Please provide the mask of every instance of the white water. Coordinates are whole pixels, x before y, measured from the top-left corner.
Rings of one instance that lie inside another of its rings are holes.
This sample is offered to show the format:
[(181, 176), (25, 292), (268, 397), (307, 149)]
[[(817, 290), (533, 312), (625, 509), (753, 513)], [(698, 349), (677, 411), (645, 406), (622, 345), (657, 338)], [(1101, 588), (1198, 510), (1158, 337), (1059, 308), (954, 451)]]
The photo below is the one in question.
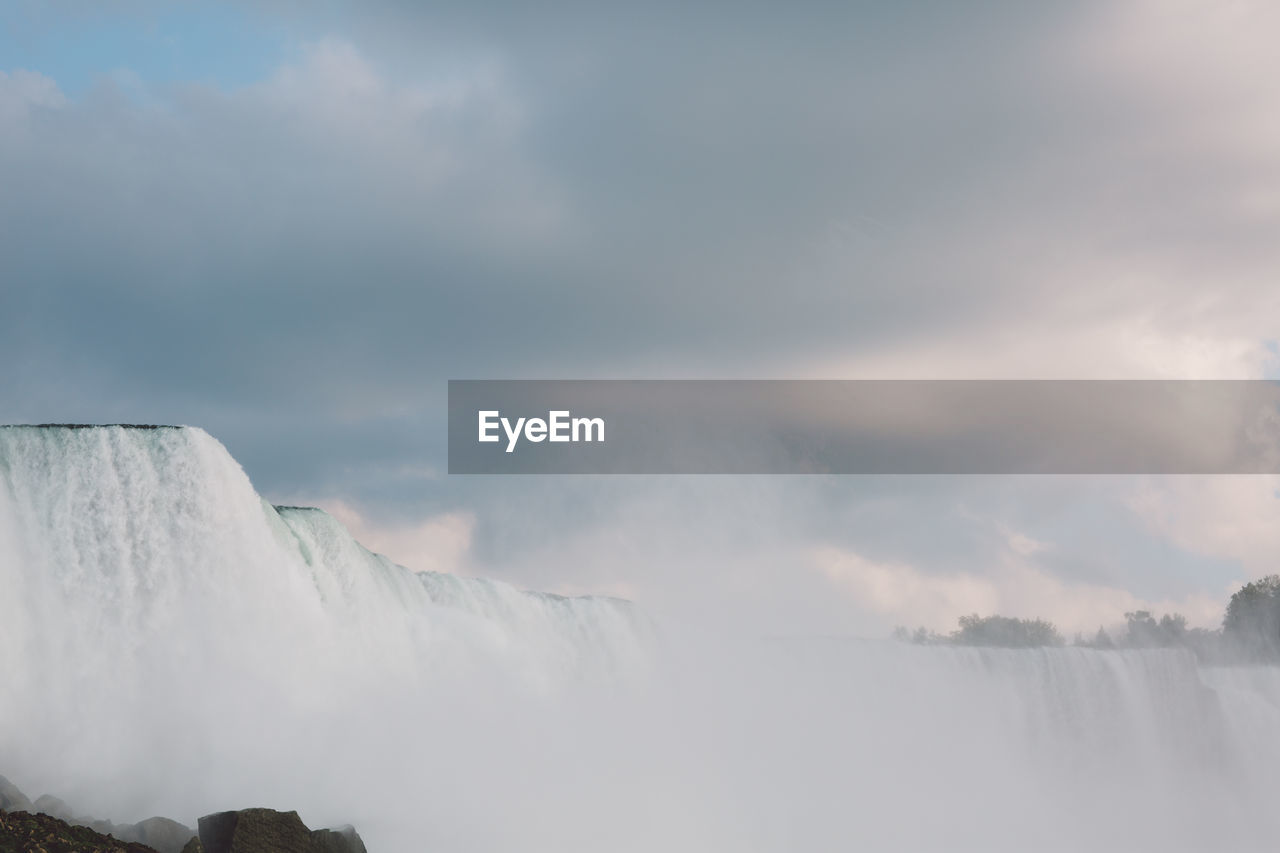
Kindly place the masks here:
[(0, 428), (0, 771), (32, 794), (55, 792), (81, 809), (122, 822), (161, 813), (193, 824), (201, 813), (253, 805), (298, 809), (311, 825), (354, 822), (375, 852), (431, 850), (1139, 850), (1274, 849), (1280, 824), (1280, 672), (1271, 668), (1204, 669), (1183, 653), (920, 648), (891, 643), (731, 641), (704, 630), (654, 633), (635, 607), (607, 599), (564, 599), (520, 592), (502, 584), (409, 572), (363, 550), (334, 519), (315, 510), (275, 509), (263, 502), (222, 446), (199, 430)]

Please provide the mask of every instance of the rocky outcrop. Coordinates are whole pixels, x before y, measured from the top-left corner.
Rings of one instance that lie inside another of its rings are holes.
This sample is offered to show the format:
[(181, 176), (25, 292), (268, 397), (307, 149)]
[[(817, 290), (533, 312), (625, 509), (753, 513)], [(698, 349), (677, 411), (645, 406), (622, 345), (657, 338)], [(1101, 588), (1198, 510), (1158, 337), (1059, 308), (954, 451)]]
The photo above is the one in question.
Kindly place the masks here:
[(162, 817), (153, 817), (131, 825), (117, 825), (114, 834), (123, 840), (139, 842), (155, 849), (161, 853), (181, 853), (189, 841), (197, 835), (191, 828), (170, 819)]
[(71, 808), (60, 798), (46, 794), (37, 798), (34, 803), (34, 808), (28, 810), (52, 816), (71, 823), (78, 823), (87, 824), (92, 821), (84, 820), (77, 821)]
[(0, 775), (0, 852), (29, 851), (92, 853), (367, 853), (365, 845), (352, 826), (310, 831), (295, 811), (283, 812), (262, 808), (216, 813), (199, 819), (199, 833), (173, 820), (157, 816), (134, 824), (118, 824), (77, 815), (59, 798), (44, 794), (33, 803), (15, 786)]
[(107, 834), (100, 833), (88, 827), (75, 825), (49, 815), (22, 811), (0, 811), (0, 853), (158, 853), (154, 849), (139, 843), (123, 841)]
[(23, 811), (30, 812), (34, 811), (34, 804), (14, 785), (6, 777), (0, 776), (0, 810), (7, 811)]
[(313, 852), (318, 853), (367, 853), (364, 843), (353, 827), (348, 824), (334, 829), (323, 829), (313, 831)]
[(175, 821), (161, 817), (153, 817), (135, 824), (120, 824), (76, 814), (70, 806), (60, 798), (46, 794), (39, 797), (32, 803), (16, 786), (0, 775), (0, 810), (12, 813), (23, 812), (50, 817), (74, 826), (87, 828), (100, 836), (112, 838), (118, 842), (141, 844), (160, 853), (181, 853), (188, 841), (197, 835), (194, 830)]
[(200, 818), (198, 822), (199, 834), (205, 853), (246, 853), (251, 850), (271, 850), (280, 853), (311, 853), (311, 833), (301, 820), (296, 811), (282, 812), (260, 808), (242, 810), (217, 813)]
[(327, 829), (309, 830), (295, 811), (282, 812), (263, 808), (253, 808), (243, 810), (218, 813), (199, 818), (199, 837), (204, 853), (327, 853), (367, 853), (364, 844), (353, 828), (348, 826), (333, 830)]

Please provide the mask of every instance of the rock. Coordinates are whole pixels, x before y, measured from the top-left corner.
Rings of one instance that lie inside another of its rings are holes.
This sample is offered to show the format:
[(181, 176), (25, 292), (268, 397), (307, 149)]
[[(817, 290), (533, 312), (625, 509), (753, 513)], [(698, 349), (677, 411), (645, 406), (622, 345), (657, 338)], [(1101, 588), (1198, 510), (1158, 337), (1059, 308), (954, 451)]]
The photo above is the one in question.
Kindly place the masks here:
[(112, 821), (86, 818), (80, 818), (74, 821), (77, 825), (85, 826), (101, 834), (108, 835), (114, 835), (118, 827)]
[(217, 813), (199, 819), (199, 837), (206, 853), (312, 853), (311, 831), (302, 822), (296, 811), (283, 812), (262, 808), (252, 808), (239, 811)]
[(156, 816), (135, 824), (115, 824), (110, 821), (75, 815), (69, 806), (56, 796), (42, 795), (34, 804), (6, 778), (0, 775), (0, 853), (35, 850), (72, 851), (79, 853), (367, 853), (364, 843), (352, 826), (311, 831), (294, 811), (283, 812), (262, 808), (223, 812), (201, 817), (198, 833), (174, 820)]
[(74, 851), (78, 853), (158, 853), (153, 848), (134, 842), (126, 842), (110, 836), (98, 833), (88, 827), (73, 825), (47, 814), (19, 811), (15, 812), (0, 812), (0, 853), (17, 853), (21, 851)]
[(367, 853), (364, 843), (353, 827), (347, 825), (333, 829), (320, 829), (312, 832), (312, 847), (313, 853)]
[(70, 823), (80, 823), (81, 821), (76, 820), (73, 811), (64, 801), (57, 797), (45, 794), (35, 800), (33, 811), (48, 815)]
[(0, 776), (0, 810), (13, 812), (18, 811), (35, 812), (34, 804), (14, 785), (6, 777)]
[(188, 842), (197, 837), (194, 830), (178, 822), (162, 817), (153, 817), (131, 825), (117, 825), (113, 834), (122, 840), (139, 842), (155, 849), (161, 853), (181, 853)]
[(184, 849), (179, 853), (367, 853), (366, 847), (357, 832), (349, 826), (311, 831), (302, 822), (296, 811), (282, 812), (262, 808), (216, 813), (199, 819), (199, 848)]
[[(46, 794), (24, 807), (19, 800), (17, 806), (6, 809), (12, 811), (22, 810), (50, 816), (73, 825), (85, 826), (102, 835), (110, 835), (122, 841), (139, 843), (163, 853), (180, 853), (189, 840), (196, 837), (196, 831), (168, 818), (154, 817), (135, 824), (119, 824), (86, 816), (79, 816), (60, 798)], [(0, 777), (0, 800), (24, 798), (15, 788)]]

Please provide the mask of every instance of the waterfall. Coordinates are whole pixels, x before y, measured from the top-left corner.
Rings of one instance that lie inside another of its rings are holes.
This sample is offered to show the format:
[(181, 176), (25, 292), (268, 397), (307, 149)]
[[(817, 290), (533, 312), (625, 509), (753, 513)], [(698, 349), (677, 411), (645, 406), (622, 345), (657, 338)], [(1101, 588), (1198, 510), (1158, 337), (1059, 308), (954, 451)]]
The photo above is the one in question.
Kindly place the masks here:
[(332, 517), (316, 509), (268, 505), (221, 444), (197, 428), (5, 427), (0, 439), (0, 770), (33, 795), (54, 792), (86, 812), (122, 821), (162, 814), (193, 824), (200, 814), (255, 805), (298, 810), (309, 825), (355, 822), (373, 850), (737, 851), (819, 849), (940, 850), (1182, 850), (1271, 848), (1280, 832), (1280, 668), (1207, 668), (1182, 651), (919, 647), (887, 641), (779, 641), (726, 637), (700, 626), (652, 626), (638, 606), (608, 598), (570, 598), (527, 592), (495, 581), (413, 572), (365, 549)]

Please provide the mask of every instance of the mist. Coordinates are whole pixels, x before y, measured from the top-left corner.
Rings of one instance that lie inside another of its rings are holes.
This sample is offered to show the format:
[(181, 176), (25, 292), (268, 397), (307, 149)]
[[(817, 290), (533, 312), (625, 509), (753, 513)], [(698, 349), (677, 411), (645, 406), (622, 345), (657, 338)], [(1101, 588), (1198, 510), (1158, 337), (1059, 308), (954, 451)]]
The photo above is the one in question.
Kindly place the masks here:
[(308, 825), (356, 824), (372, 850), (687, 851), (829, 849), (1150, 850), (1269, 847), (1280, 825), (1272, 808), (1280, 756), (1280, 671), (1270, 667), (1203, 667), (1187, 651), (922, 647), (885, 640), (764, 635), (732, 617), (654, 618), (638, 603), (524, 593), (504, 583), (409, 571), (365, 550), (325, 512), (266, 504), (222, 446), (199, 429), (0, 429), (0, 643), (5, 650), (0, 709), (0, 769), (26, 791), (59, 795), (81, 811), (125, 821), (161, 814), (192, 824), (201, 814), (253, 805), (298, 810)]

